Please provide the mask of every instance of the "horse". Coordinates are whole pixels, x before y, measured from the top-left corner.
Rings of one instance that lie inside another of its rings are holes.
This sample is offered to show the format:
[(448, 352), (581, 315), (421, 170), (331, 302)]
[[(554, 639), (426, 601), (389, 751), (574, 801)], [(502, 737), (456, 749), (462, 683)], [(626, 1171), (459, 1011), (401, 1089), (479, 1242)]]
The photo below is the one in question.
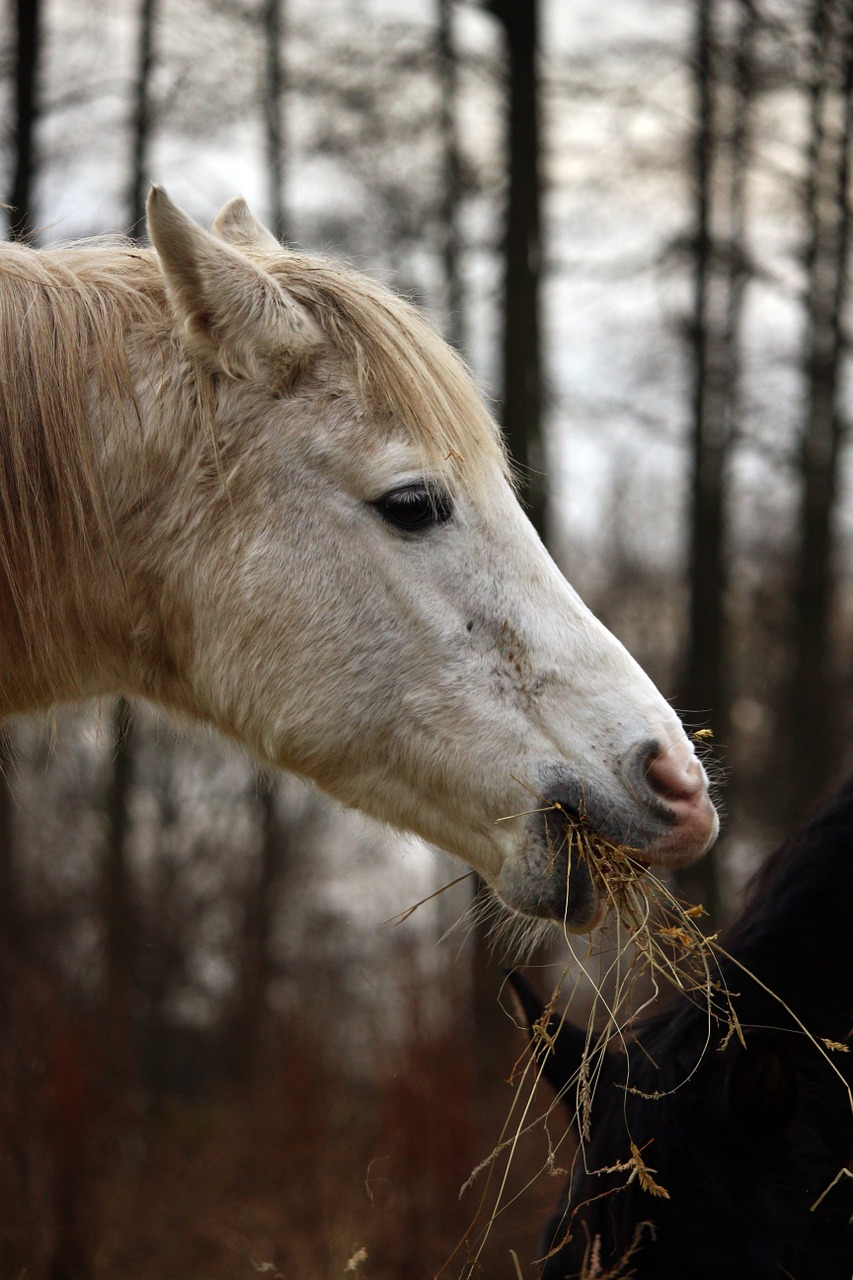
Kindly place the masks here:
[[(623, 1053), (607, 1052), (593, 1098), (589, 1139), (544, 1237), (541, 1279), (628, 1280), (766, 1280), (849, 1280), (853, 1270), (853, 1068), (849, 1051), (853, 1024), (853, 951), (849, 943), (853, 895), (853, 778), (815, 816), (774, 853), (754, 878), (741, 914), (723, 936), (719, 978), (735, 995), (733, 1003), (744, 1034), (708, 1046), (708, 1009), (686, 996), (635, 1027)], [(544, 1022), (554, 1047), (543, 1062), (543, 1074), (570, 1106), (587, 1036), (579, 1028), (553, 1015)], [(543, 1002), (523, 976), (512, 977), (530, 1029), (543, 1017)], [(640, 1153), (644, 1174), (628, 1177), (634, 1149)]]
[(42, 250), (8, 242), (0, 256), (0, 719), (80, 698), (125, 694), (213, 727), (247, 747), (263, 764), (300, 774), (342, 802), (457, 854), (478, 870), (511, 909), (585, 932), (601, 917), (599, 897), (587, 870), (554, 845), (540, 810), (581, 813), (590, 830), (664, 866), (690, 862), (714, 841), (718, 824), (704, 769), (676, 714), (619, 642), (586, 609), (546, 552), (517, 501), (499, 432), (465, 365), (410, 304), (343, 264), (284, 249), (239, 198), (227, 203), (207, 232), (155, 186), (146, 205), (151, 249), (118, 238)]

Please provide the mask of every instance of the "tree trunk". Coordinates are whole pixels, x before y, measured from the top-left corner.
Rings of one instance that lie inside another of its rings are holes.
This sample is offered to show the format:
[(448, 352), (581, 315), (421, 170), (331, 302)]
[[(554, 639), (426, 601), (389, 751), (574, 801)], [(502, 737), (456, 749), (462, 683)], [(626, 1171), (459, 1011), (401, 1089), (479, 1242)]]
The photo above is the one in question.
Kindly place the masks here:
[[(689, 632), (680, 700), (688, 715), (709, 724), (724, 751), (729, 733), (728, 640), (726, 620), (728, 462), (738, 414), (739, 351), (743, 293), (748, 276), (745, 237), (745, 183), (751, 139), (752, 58), (756, 21), (752, 0), (740, 0), (735, 26), (727, 32), (731, 55), (720, 49), (720, 15), (716, 0), (699, 0), (695, 36), (694, 70), (697, 105), (697, 124), (694, 150), (695, 228), (693, 240), (693, 311), (690, 333), (692, 361), (692, 406), (690, 536), (687, 571)], [(712, 856), (679, 876), (679, 889), (687, 896), (702, 900), (713, 921), (718, 914), (717, 858)]]
[(0, 956), (11, 957), (17, 953), (23, 942), (23, 917), (20, 890), (14, 815), (14, 796), (10, 776), (14, 758), (11, 734), (8, 728), (0, 726)]
[(829, 787), (839, 746), (839, 726), (833, 692), (834, 666), (831, 631), (834, 600), (833, 523), (837, 496), (839, 457), (843, 426), (838, 406), (843, 348), (843, 316), (847, 298), (850, 215), (849, 189), (853, 82), (853, 25), (846, 0), (815, 0), (811, 14), (813, 60), (810, 93), (810, 130), (805, 208), (807, 231), (805, 258), (807, 277), (804, 366), (805, 404), (799, 455), (800, 509), (793, 592), (795, 652), (787, 701), (790, 712), (788, 735), (790, 816), (795, 819)]
[(154, 35), (157, 18), (157, 0), (140, 0), (136, 76), (134, 83), (131, 120), (131, 174), (128, 197), (130, 231), (136, 233), (145, 216), (145, 200), (150, 180), (149, 147), (152, 128), (152, 106), (150, 98), (151, 77), (154, 64)]
[(520, 490), (535, 528), (544, 536), (547, 523), (547, 495), (541, 422), (542, 380), (540, 302), (540, 277), (542, 260), (539, 103), (538, 86), (538, 0), (487, 0), (486, 8), (504, 25), (507, 62), (507, 153), (508, 175), (504, 252), (504, 278), (502, 364), (503, 368), (502, 409), (503, 425), (511, 454), (519, 470)]
[(462, 181), (456, 121), (457, 69), (452, 30), (453, 0), (438, 0), (438, 31), (437, 48), (440, 83), (440, 126), (442, 145), (443, 175), (440, 221), (442, 240), (442, 261), (444, 270), (446, 315), (446, 336), (453, 346), (461, 352), (465, 349), (464, 302), (461, 272), (460, 233), (460, 209), (462, 194)]
[(282, 53), (284, 30), (283, 0), (264, 0), (263, 18), (265, 45), (264, 122), (266, 159), (268, 180), (270, 225), (275, 234), (283, 237), (286, 225), (284, 187), (285, 175), (284, 150), (283, 103), (285, 84)]
[(302, 813), (284, 812), (279, 802), (279, 786), (275, 780), (261, 777), (258, 782), (258, 809), (261, 840), (256, 870), (246, 887), (237, 961), (236, 998), (229, 1029), (230, 1039), (226, 1047), (227, 1059), (233, 1078), (249, 1081), (257, 1065), (267, 1023), (269, 986), (275, 970), (272, 946), (277, 909), (282, 897), (283, 884), (308, 840), (314, 821), (313, 810)]
[(9, 232), (12, 239), (22, 239), (30, 235), (34, 229), (33, 206), (33, 181), (37, 163), (35, 135), (39, 112), (38, 87), (42, 11), (41, 0), (16, 0), (14, 121), (13, 144), (14, 148), (12, 185), (7, 201), (10, 207), (9, 218)]
[(131, 827), (129, 805), (133, 782), (134, 712), (123, 696), (116, 701), (113, 714), (113, 771), (106, 802), (108, 827), (102, 874), (103, 925), (107, 997), (114, 1015), (124, 1021), (136, 976), (137, 924), (129, 859), (129, 835)]

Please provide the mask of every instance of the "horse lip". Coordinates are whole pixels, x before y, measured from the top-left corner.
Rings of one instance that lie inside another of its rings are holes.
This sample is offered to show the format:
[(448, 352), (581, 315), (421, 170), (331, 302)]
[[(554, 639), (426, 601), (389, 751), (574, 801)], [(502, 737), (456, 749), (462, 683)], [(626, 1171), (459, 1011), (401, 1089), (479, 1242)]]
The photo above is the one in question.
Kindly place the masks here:
[(651, 797), (641, 810), (627, 795), (620, 801), (610, 788), (573, 774), (557, 766), (542, 778), (536, 792), (543, 797), (543, 809), (529, 821), (527, 846), (519, 861), (508, 865), (494, 883), (495, 890), (513, 910), (533, 918), (552, 920), (570, 933), (588, 933), (602, 922), (609, 903), (586, 860), (578, 857), (567, 834), (571, 822), (582, 822), (590, 835), (621, 847), (644, 870), (659, 861), (670, 864), (671, 854), (666, 848), (677, 818), (665, 804)]
[(587, 934), (600, 923), (605, 913), (605, 907), (589, 866), (584, 860), (572, 857), (570, 864), (568, 850), (564, 840), (561, 849), (546, 841), (544, 824), (538, 838), (518, 863), (507, 864), (502, 874), (491, 885), (510, 909), (531, 918), (551, 921), (572, 933)]
[(608, 900), (586, 860), (579, 857), (567, 833), (572, 822), (582, 822), (589, 835), (621, 847), (645, 871), (656, 861), (656, 850), (668, 841), (675, 816), (667, 806), (652, 799), (641, 814), (632, 805), (616, 802), (610, 790), (555, 773), (552, 784), (543, 794), (553, 802), (539, 817), (539, 859), (547, 859), (546, 866), (539, 871), (540, 897), (533, 910), (535, 914), (556, 920), (570, 932), (587, 933), (601, 924), (607, 912)]
[(601, 925), (607, 912), (607, 905), (598, 889), (593, 887), (592, 896), (588, 904), (589, 910), (587, 915), (581, 916), (576, 912), (571, 917), (568, 912), (559, 918), (569, 932), (576, 933), (587, 933)]
[(647, 846), (635, 860), (668, 868), (679, 868), (691, 865), (704, 855), (714, 843), (719, 833), (719, 817), (710, 797), (706, 796), (705, 813), (706, 822), (697, 826), (691, 839), (685, 839), (684, 827), (678, 823), (678, 815), (671, 814), (667, 830)]
[(564, 846), (553, 853), (553, 845), (549, 850), (549, 861), (543, 876), (541, 897), (537, 905), (539, 914), (555, 920), (571, 932), (586, 933), (600, 923), (605, 911), (599, 890), (587, 862), (572, 855), (564, 841)]

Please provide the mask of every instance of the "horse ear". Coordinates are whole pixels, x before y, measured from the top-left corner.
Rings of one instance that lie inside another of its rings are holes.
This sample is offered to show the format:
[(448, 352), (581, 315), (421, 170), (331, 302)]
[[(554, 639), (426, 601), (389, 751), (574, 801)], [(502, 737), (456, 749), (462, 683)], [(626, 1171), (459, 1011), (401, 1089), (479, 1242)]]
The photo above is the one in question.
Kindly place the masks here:
[(274, 235), (254, 217), (243, 197), (236, 197), (224, 205), (214, 220), (211, 229), (212, 233), (228, 243), (241, 248), (253, 248), (275, 250), (281, 250), (281, 245)]
[(172, 305), (178, 319), (183, 322), (190, 345), (198, 357), (235, 377), (267, 375), (279, 390), (290, 384), (324, 343), (323, 335), (310, 313), (283, 289), (273, 277), (236, 248), (206, 232), (176, 206), (161, 188), (152, 187), (147, 204), (149, 236), (158, 254)]
[(554, 1014), (545, 1019), (546, 1006), (531, 984), (517, 970), (507, 973), (507, 978), (516, 998), (524, 1023), (533, 1042), (539, 1039), (548, 1047), (542, 1059), (542, 1075), (574, 1114), (574, 1098), (568, 1096), (569, 1087), (577, 1076), (587, 1047), (587, 1034), (566, 1019)]

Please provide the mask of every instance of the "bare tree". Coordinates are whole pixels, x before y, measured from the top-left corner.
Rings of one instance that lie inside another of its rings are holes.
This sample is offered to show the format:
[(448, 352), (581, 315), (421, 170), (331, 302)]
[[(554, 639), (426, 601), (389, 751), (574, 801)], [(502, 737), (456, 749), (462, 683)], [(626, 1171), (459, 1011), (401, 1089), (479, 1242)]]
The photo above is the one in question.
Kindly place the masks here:
[(102, 903), (107, 995), (112, 1009), (122, 1020), (136, 979), (137, 924), (129, 855), (129, 837), (131, 825), (129, 806), (134, 777), (134, 712), (125, 698), (118, 698), (113, 713), (113, 765), (106, 803), (108, 826), (102, 866)]
[(285, 80), (282, 47), (284, 36), (284, 0), (264, 0), (263, 13), (264, 45), (264, 71), (263, 115), (267, 171), (269, 190), (269, 223), (276, 234), (283, 235), (286, 225), (284, 187), (285, 179), (285, 153), (283, 111)]
[(131, 172), (128, 196), (128, 205), (131, 231), (137, 231), (145, 216), (145, 199), (150, 180), (149, 163), (149, 150), (153, 119), (153, 109), (151, 99), (151, 79), (154, 63), (154, 38), (158, 12), (158, 0), (140, 0), (136, 72), (132, 91), (131, 132)]
[[(688, 631), (681, 700), (688, 713), (710, 721), (718, 741), (724, 746), (728, 737), (729, 671), (726, 599), (729, 557), (727, 503), (729, 461), (739, 408), (740, 332), (744, 286), (748, 278), (745, 209), (745, 186), (750, 147), (751, 110), (754, 82), (753, 51), (757, 18), (753, 0), (739, 0), (734, 20), (723, 33), (723, 18), (718, 0), (698, 0), (694, 41), (694, 80), (697, 110), (693, 165), (695, 223), (692, 240), (693, 309), (689, 332), (692, 367), (691, 490), (687, 576), (688, 590)], [(711, 857), (682, 877), (682, 888), (693, 896), (700, 896), (713, 917), (718, 911), (716, 860)]]
[(447, 338), (459, 351), (465, 348), (464, 302), (461, 272), (460, 233), (460, 207), (462, 195), (462, 179), (456, 121), (457, 65), (452, 31), (453, 0), (438, 0), (437, 54), (440, 83), (440, 125), (443, 166), (441, 216), (442, 258), (446, 290)]
[(233, 1075), (240, 1079), (250, 1079), (257, 1065), (269, 1013), (269, 987), (278, 970), (274, 949), (274, 937), (288, 880), (304, 860), (308, 846), (317, 833), (319, 809), (312, 800), (296, 808), (274, 778), (260, 775), (257, 781), (257, 806), (260, 842), (257, 858), (246, 882), (241, 904), (241, 919), (237, 939), (235, 996), (228, 1032), (226, 1055)]
[(33, 180), (37, 164), (35, 135), (39, 112), (38, 78), (41, 47), (41, 32), (42, 10), (41, 0), (16, 0), (15, 6), (14, 111), (14, 153), (12, 182), (7, 201), (10, 207), (9, 220), (9, 231), (12, 238), (25, 238), (33, 232)]
[(0, 948), (14, 949), (20, 940), (21, 924), (21, 912), (14, 816), (14, 799), (10, 776), (12, 761), (12, 743), (9, 729), (0, 727)]
[(541, 349), (540, 281), (542, 265), (539, 86), (538, 59), (538, 0), (486, 0), (486, 8), (498, 19), (504, 29), (507, 64), (507, 186), (504, 245), (504, 278), (502, 356), (503, 385), (501, 394), (503, 424), (511, 454), (520, 470), (521, 488), (533, 525), (544, 535), (547, 522), (547, 503), (541, 421), (543, 380)]
[(804, 376), (805, 402), (798, 461), (800, 488), (799, 534), (794, 567), (794, 655), (787, 701), (790, 709), (788, 741), (790, 795), (794, 813), (813, 803), (830, 784), (833, 762), (837, 757), (839, 726), (833, 691), (835, 667), (831, 630), (835, 596), (833, 526), (838, 489), (839, 456), (844, 426), (839, 401), (844, 343), (843, 315), (847, 299), (850, 228), (850, 169), (853, 114), (853, 21), (847, 0), (814, 0), (810, 10), (809, 131), (805, 196), (806, 242), (804, 257), (806, 269)]

